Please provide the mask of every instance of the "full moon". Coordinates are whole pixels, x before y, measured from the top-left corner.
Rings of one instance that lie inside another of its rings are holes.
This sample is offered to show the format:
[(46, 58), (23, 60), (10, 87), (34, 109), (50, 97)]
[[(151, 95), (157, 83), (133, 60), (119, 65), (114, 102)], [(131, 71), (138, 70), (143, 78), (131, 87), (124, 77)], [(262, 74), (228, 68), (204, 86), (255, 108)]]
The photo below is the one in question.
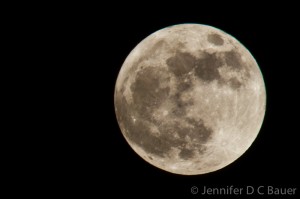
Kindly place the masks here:
[(177, 174), (188, 175), (195, 175), (209, 173), (223, 168), (238, 159), (251, 145), (259, 133), (265, 113), (266, 101), (266, 94), (264, 81), (259, 67), (252, 55), (238, 40), (221, 30), (210, 26), (197, 24), (180, 24), (161, 29), (148, 36), (131, 51), (121, 68), (116, 81), (114, 97), (115, 112), (120, 129), (125, 138), (134, 151), (147, 162), (165, 171)]

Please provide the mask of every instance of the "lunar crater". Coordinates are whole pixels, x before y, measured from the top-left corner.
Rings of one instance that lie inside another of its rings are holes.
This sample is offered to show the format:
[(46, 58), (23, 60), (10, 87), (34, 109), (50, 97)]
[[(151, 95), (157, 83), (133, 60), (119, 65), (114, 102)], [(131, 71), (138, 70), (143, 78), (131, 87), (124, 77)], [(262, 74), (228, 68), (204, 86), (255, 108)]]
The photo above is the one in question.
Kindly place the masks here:
[(211, 34), (209, 34), (208, 37), (208, 41), (213, 44), (219, 46), (224, 44), (224, 41), (221, 36), (215, 33)]

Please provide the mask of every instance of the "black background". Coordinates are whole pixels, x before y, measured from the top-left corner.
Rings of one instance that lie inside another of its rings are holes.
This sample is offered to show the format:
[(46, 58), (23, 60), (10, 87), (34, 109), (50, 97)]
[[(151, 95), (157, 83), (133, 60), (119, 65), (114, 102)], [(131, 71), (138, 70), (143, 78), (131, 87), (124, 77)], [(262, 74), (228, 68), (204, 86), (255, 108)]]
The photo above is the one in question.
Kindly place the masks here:
[[(191, 4), (175, 9), (169, 7), (163, 8), (156, 3), (153, 9), (146, 5), (121, 5), (116, 3), (114, 6), (92, 5), (82, 7), (78, 5), (52, 10), (42, 22), (47, 25), (41, 31), (46, 34), (45, 39), (52, 49), (46, 63), (50, 63), (49, 74), (53, 74), (49, 87), (55, 95), (51, 97), (50, 110), (56, 117), (50, 121), (53, 135), (49, 139), (53, 141), (46, 157), (52, 157), (44, 164), (48, 169), (42, 171), (39, 178), (43, 181), (51, 182), (47, 187), (48, 192), (64, 191), (65, 195), (72, 194), (92, 195), (99, 197), (105, 195), (127, 197), (163, 196), (179, 198), (204, 198), (206, 197), (189, 193), (192, 186), (224, 187), (232, 185), (236, 187), (270, 185), (277, 187), (299, 187), (299, 123), (298, 67), (299, 37), (297, 26), (297, 14), (291, 5), (270, 5), (263, 8), (261, 4), (249, 5), (237, 5), (225, 7), (221, 5), (203, 5)], [(113, 101), (114, 87), (119, 70), (130, 51), (143, 39), (152, 33), (162, 28), (181, 23), (198, 23), (214, 26), (230, 34), (240, 41), (252, 54), (260, 67), (265, 81), (267, 94), (267, 105), (265, 118), (258, 137), (246, 153), (233, 163), (222, 169), (212, 173), (195, 176), (185, 176), (173, 174), (163, 171), (147, 163), (134, 152), (124, 139), (116, 120)]]

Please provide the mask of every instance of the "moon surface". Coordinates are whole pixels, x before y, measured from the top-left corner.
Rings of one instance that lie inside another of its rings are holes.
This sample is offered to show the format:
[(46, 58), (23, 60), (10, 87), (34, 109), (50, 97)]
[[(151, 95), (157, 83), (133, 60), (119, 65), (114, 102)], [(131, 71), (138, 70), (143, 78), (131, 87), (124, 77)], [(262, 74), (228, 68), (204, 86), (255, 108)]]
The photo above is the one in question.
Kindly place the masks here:
[(266, 94), (264, 81), (258, 65), (250, 53), (240, 42), (230, 35), (216, 28), (210, 26), (197, 24), (180, 24), (165, 28), (153, 33), (138, 44), (127, 57), (120, 70), (115, 87), (114, 101), (117, 120), (123, 135), (133, 150), (147, 162), (163, 170), (173, 173), (185, 175), (195, 175), (208, 173), (221, 169), (235, 161), (249, 148), (257, 136), (261, 127), (265, 113), (266, 101)]

